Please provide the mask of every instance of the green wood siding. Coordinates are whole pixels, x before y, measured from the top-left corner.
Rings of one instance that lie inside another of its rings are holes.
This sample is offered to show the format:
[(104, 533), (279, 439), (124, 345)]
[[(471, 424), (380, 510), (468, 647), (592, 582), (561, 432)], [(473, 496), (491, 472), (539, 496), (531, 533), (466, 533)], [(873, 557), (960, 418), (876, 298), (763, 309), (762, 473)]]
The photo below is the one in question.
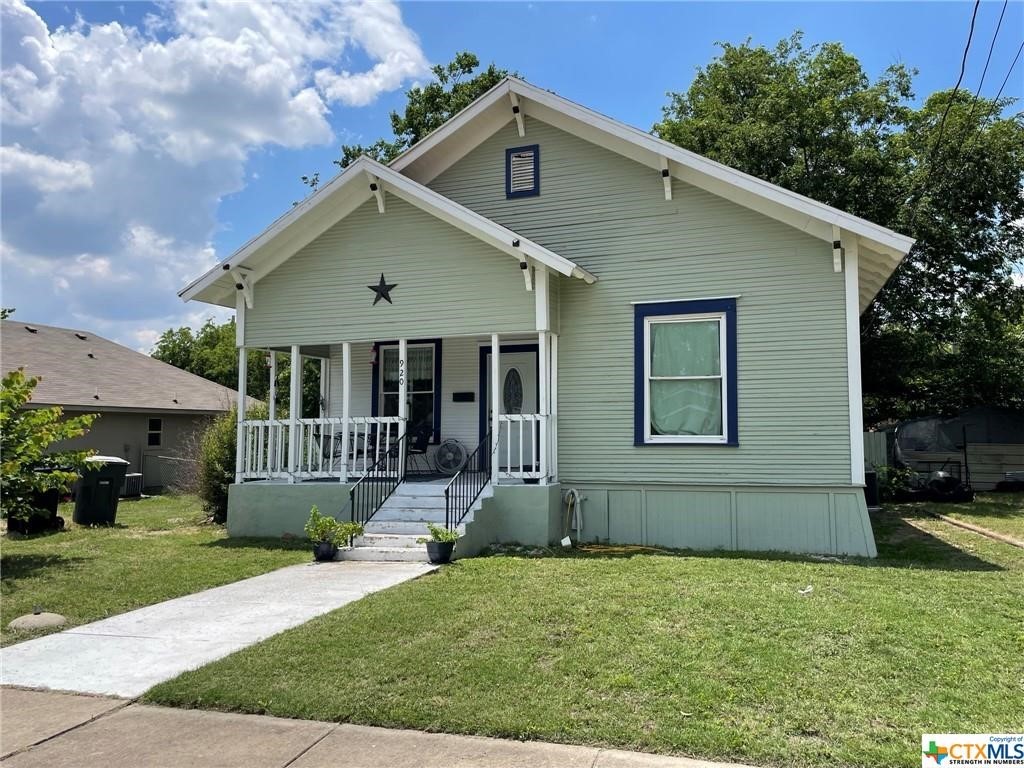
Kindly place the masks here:
[[(559, 279), (559, 471), (562, 484), (639, 481), (706, 484), (821, 485), (850, 483), (850, 466), (843, 274), (833, 273), (830, 244), (675, 179), (672, 201), (665, 201), (660, 173), (533, 119), (527, 119), (526, 138), (520, 140), (512, 122), (429, 184), (432, 188), (569, 258), (595, 273), (600, 281), (589, 286), (577, 280)], [(633, 301), (683, 300), (737, 295), (739, 408), (739, 446), (633, 446)], [(507, 201), (504, 191), (504, 150), (525, 142), (541, 145), (541, 195)]]
[[(245, 313), (245, 344), (251, 346), (336, 343), (340, 342), (532, 331), (535, 327), (535, 294), (527, 292), (516, 260), (389, 194), (384, 215), (379, 214), (373, 201), (368, 202), (254, 284), (254, 307)], [(388, 283), (398, 284), (392, 293), (393, 304), (382, 301), (372, 306), (373, 294), (366, 286), (377, 283), (383, 271)]]

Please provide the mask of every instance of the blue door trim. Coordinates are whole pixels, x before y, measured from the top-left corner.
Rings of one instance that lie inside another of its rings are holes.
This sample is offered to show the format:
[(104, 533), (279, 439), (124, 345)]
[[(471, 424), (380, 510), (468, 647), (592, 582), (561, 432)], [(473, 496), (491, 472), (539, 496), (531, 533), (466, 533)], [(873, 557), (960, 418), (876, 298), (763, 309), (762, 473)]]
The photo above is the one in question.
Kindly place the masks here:
[[(432, 339), (424, 339), (408, 340), (407, 344), (411, 345), (416, 344), (421, 345), (432, 344), (434, 348), (434, 390), (433, 431), (430, 443), (439, 444), (441, 439), (441, 409), (442, 341), (439, 337)], [(379, 415), (380, 383), (380, 347), (399, 345), (397, 340), (374, 342), (373, 347), (372, 379), (371, 390), (371, 415), (375, 417)]]

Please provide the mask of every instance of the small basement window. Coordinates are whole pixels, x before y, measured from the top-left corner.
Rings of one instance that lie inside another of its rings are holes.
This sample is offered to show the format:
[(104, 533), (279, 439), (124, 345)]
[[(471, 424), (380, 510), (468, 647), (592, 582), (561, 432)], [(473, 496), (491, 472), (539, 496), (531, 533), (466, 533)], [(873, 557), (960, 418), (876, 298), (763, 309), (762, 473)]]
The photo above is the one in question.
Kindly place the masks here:
[(506, 198), (513, 198), (539, 195), (539, 145), (506, 149)]
[(148, 418), (147, 447), (160, 447), (162, 444), (162, 418)]

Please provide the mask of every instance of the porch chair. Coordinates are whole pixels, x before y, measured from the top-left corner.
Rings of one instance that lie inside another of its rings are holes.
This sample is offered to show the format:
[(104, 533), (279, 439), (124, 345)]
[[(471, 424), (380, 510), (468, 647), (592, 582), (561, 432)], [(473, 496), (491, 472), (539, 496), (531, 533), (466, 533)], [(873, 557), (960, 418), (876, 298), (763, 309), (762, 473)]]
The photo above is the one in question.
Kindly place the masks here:
[(433, 429), (429, 427), (423, 426), (414, 430), (410, 435), (406, 451), (407, 456), (415, 468), (421, 459), (426, 469), (422, 472), (427, 475), (430, 471), (430, 465), (426, 458), (427, 451), (430, 439), (433, 433)]

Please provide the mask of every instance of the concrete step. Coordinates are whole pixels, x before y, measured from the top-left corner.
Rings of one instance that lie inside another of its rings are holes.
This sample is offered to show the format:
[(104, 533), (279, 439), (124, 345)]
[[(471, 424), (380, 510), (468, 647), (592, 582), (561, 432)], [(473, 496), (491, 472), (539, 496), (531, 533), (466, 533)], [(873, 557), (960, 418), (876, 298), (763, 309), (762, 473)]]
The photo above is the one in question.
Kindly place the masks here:
[[(397, 535), (418, 537), (419, 536), (428, 536), (429, 532), (424, 522), (397, 520), (379, 520), (375, 517), (365, 525), (366, 536), (388, 536)], [(464, 532), (464, 526), (460, 526), (460, 534)], [(442, 520), (439, 524), (443, 524)]]
[(443, 498), (444, 491), (450, 480), (446, 479), (442, 481), (414, 482), (407, 481), (400, 484), (393, 493), (393, 496), (440, 496)]
[(414, 548), (424, 546), (416, 541), (420, 536), (415, 534), (369, 533), (354, 539), (354, 546), (359, 547), (409, 548)]
[(445, 520), (445, 510), (389, 509), (381, 509), (373, 516), (372, 521), (424, 522), (443, 523)]
[(444, 497), (424, 497), (402, 496), (400, 497), (392, 496), (381, 505), (380, 509), (428, 509), (444, 511), (446, 506)]
[(357, 547), (339, 550), (336, 559), (348, 561), (427, 562), (428, 558), (425, 545), (419, 545), (415, 548), (405, 547)]

